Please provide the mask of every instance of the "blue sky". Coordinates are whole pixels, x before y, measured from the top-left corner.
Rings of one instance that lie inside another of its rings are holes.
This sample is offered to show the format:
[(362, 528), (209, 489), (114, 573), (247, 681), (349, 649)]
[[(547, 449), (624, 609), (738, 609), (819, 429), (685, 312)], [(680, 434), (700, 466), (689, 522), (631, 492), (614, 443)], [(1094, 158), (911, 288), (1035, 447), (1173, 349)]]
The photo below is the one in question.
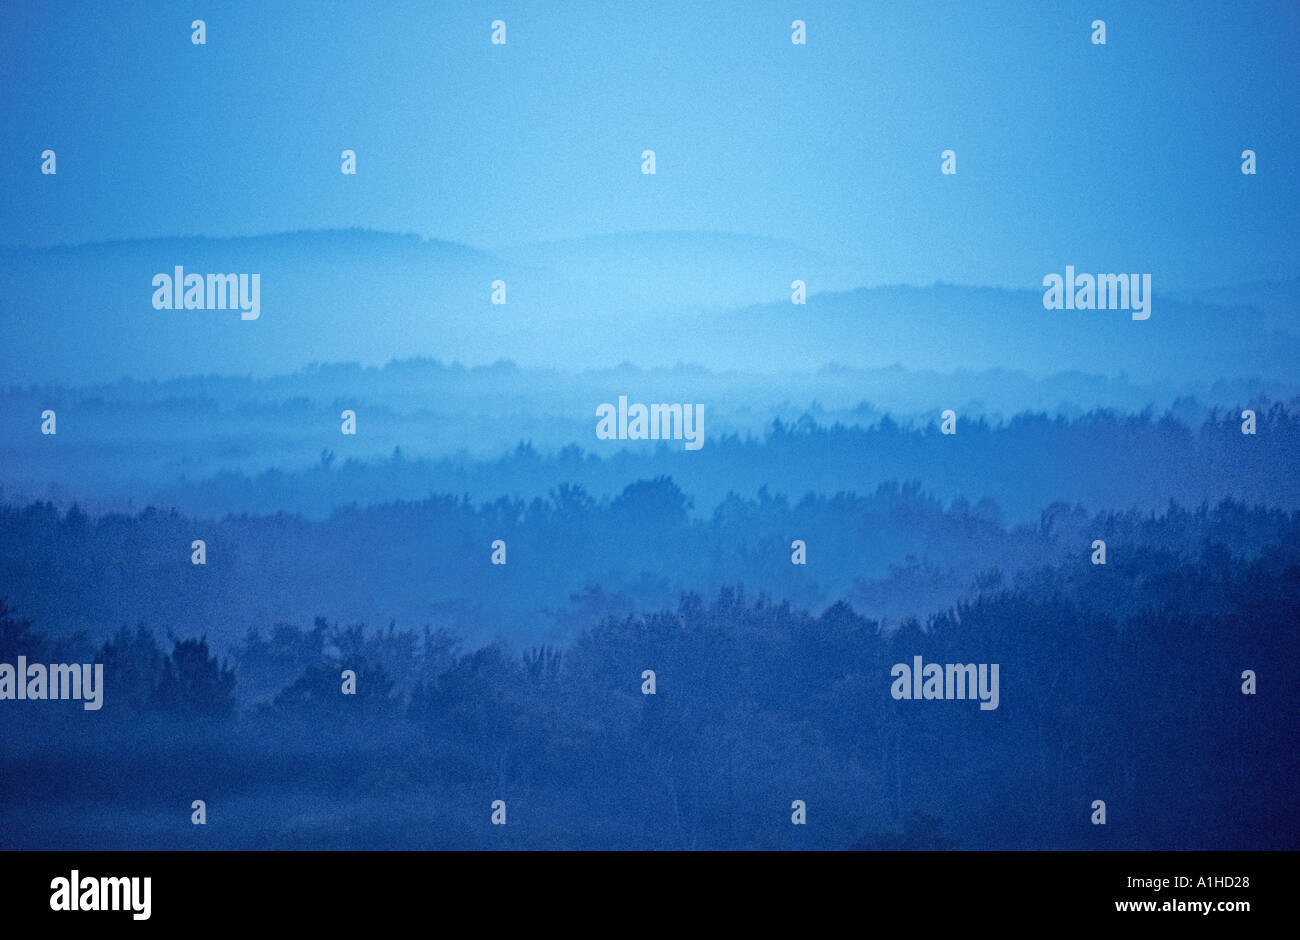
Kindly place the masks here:
[[(813, 3), (491, 3), (208, 3), (99, 5), (19, 2), (0, 7), (1, 244), (36, 245), (183, 235), (225, 236), (350, 226), (415, 233), (485, 247), (648, 230), (714, 230), (775, 237), (854, 258), (864, 284), (949, 282), (1035, 288), (1044, 273), (1064, 268), (1154, 272), (1158, 291), (1297, 275), (1296, 91), (1300, 6), (1294, 3)], [(39, 153), (48, 146), (58, 153), (58, 177), (39, 174)], [(1239, 155), (1247, 146), (1258, 152), (1259, 175), (1242, 176)], [(207, 46), (191, 45), (189, 23), (198, 16), (207, 22)], [(339, 153), (357, 150), (358, 176), (339, 173)], [(508, 45), (491, 46), (489, 23), (506, 19)], [(958, 153), (958, 175), (939, 174), (941, 150)], [(639, 154), (656, 149), (658, 175), (641, 176)], [(808, 23), (808, 45), (790, 44), (790, 21)], [(1107, 46), (1090, 44), (1090, 22), (1107, 21)]]

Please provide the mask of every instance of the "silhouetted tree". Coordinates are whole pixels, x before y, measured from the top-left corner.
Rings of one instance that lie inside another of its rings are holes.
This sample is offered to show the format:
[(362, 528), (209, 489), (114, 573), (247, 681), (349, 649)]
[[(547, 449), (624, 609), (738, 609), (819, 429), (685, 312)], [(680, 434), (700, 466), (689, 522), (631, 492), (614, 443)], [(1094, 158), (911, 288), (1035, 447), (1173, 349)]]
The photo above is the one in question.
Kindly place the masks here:
[(200, 639), (175, 640), (173, 652), (162, 661), (162, 674), (152, 699), (159, 710), (171, 713), (216, 716), (228, 714), (234, 709), (235, 673), (211, 655), (205, 637)]

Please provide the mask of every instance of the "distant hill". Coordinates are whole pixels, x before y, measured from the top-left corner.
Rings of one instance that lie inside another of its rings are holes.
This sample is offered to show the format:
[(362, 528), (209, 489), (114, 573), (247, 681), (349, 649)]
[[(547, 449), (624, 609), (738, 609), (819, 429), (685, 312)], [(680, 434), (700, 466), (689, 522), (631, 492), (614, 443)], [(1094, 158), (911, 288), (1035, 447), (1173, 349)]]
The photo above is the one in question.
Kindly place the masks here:
[(719, 232), (687, 232), (670, 231), (621, 234), (541, 243), (497, 250), (503, 258), (566, 274), (568, 278), (601, 287), (610, 295), (645, 310), (717, 308), (744, 306), (780, 299), (789, 301), (792, 281), (803, 280), (810, 292), (851, 289), (873, 280), (872, 273), (858, 264), (812, 251), (786, 240)]
[[(180, 238), (105, 243), (47, 249), (0, 248), (0, 287), (8, 311), (0, 321), (4, 384), (52, 382), (71, 384), (209, 374), (264, 376), (294, 371), (312, 363), (350, 361), (371, 365), (420, 356), (477, 365), (509, 358), (528, 368), (601, 369), (628, 362), (647, 368), (685, 363), (755, 373), (815, 370), (833, 361), (850, 366), (941, 371), (1004, 369), (1042, 376), (1071, 371), (1183, 383), (1246, 378), (1290, 379), (1300, 371), (1300, 327), (1293, 315), (1299, 282), (1282, 282), (1199, 298), (1171, 298), (1157, 281), (1151, 319), (1135, 323), (1125, 311), (1045, 311), (1036, 284), (1020, 291), (949, 285), (854, 288), (873, 274), (782, 241), (721, 233), (646, 233), (509, 248), (494, 254), (464, 245), (364, 230), (339, 230), (232, 239)], [(154, 310), (152, 278), (178, 265), (188, 273), (260, 273), (261, 316), (244, 322), (236, 310)], [(807, 304), (790, 303), (790, 282), (799, 277), (807, 282)], [(492, 283), (506, 281), (507, 304), (491, 304)]]
[(1248, 306), (1227, 307), (1176, 299), (1156, 293), (1149, 320), (1135, 322), (1125, 310), (1044, 310), (1040, 290), (1015, 291), (939, 284), (928, 287), (882, 287), (813, 295), (804, 308), (777, 302), (729, 312), (725, 320), (710, 322), (693, 337), (702, 347), (718, 341), (736, 349), (735, 358), (758, 368), (773, 362), (810, 364), (829, 355), (856, 366), (877, 367), (897, 362), (910, 368), (938, 370), (1005, 368), (1040, 376), (1072, 370), (1112, 376), (1124, 372), (1150, 380), (1185, 382), (1244, 377), (1287, 378), (1300, 370), (1300, 318), (1282, 319)]

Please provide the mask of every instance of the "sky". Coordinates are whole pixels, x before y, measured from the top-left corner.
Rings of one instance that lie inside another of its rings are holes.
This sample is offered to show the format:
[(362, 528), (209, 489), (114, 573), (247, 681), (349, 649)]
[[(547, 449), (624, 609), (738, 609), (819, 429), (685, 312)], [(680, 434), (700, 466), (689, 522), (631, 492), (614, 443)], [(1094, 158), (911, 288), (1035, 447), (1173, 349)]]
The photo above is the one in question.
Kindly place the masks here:
[[(1070, 263), (1080, 270), (1153, 272), (1159, 291), (1297, 276), (1296, 88), (1300, 3), (817, 3), (395, 3), (136, 3), (95, 5), (21, 0), (0, 5), (0, 245), (35, 246), (188, 235), (233, 236), (352, 226), (411, 233), (486, 248), (641, 231), (721, 231), (784, 239), (851, 259), (861, 284), (943, 282), (1026, 288)], [(57, 152), (57, 176), (38, 172), (44, 148)], [(339, 173), (343, 149), (357, 152), (357, 176)], [(956, 150), (957, 175), (940, 174), (940, 153)], [(1242, 175), (1240, 153), (1255, 149), (1259, 173)], [(507, 44), (491, 45), (491, 21), (506, 20)], [(657, 175), (640, 173), (642, 150), (656, 150)], [(190, 22), (205, 19), (207, 45), (192, 45)], [(794, 18), (807, 23), (807, 45), (790, 43)], [(1096, 17), (1106, 20), (1107, 45), (1089, 40)]]

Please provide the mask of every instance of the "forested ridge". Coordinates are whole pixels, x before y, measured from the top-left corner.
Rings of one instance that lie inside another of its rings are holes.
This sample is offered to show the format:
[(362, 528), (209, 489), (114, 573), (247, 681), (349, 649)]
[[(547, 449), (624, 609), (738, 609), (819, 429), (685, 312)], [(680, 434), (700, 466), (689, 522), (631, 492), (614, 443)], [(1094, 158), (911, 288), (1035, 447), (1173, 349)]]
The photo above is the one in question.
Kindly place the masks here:
[[(310, 625), (271, 624), (247, 632), (221, 656), (179, 624), (129, 625), (101, 644), (6, 610), (0, 621), (0, 661), (105, 662), (108, 676), (98, 732), (87, 737), (77, 703), (4, 711), (8, 768), (3, 801), (15, 810), (37, 788), (55, 802), (94, 786), (138, 802), (151, 823), (126, 841), (151, 845), (366, 846), (667, 847), (1293, 847), (1297, 797), (1290, 780), (1297, 742), (1287, 699), (1300, 658), (1300, 516), (1225, 503), (1217, 507), (1088, 517), (1062, 508), (1045, 514), (1037, 531), (1048, 536), (1104, 522), (1113, 555), (1105, 567), (1090, 564), (1085, 546), (1070, 559), (1028, 567), (1013, 579), (989, 568), (961, 602), (892, 624), (844, 599), (817, 611), (727, 585), (651, 612), (597, 615), (566, 644), (516, 649), (502, 643), (473, 643), (448, 628), (368, 627), (319, 616)], [(891, 665), (917, 656), (938, 663), (1000, 663), (1001, 706), (982, 712), (974, 701), (895, 701), (889, 694)], [(201, 791), (240, 817), (240, 832), (190, 833), (184, 807)], [(500, 797), (512, 808), (508, 834), (478, 825), (478, 811)], [(58, 829), (30, 820), (11, 829), (11, 845), (40, 843)], [(1110, 826), (1088, 825), (1088, 804), (1099, 797), (1110, 806)], [(91, 842), (125, 845), (123, 833), (91, 823)], [(345, 822), (329, 826), (311, 813), (343, 802)], [(789, 827), (793, 799), (807, 801), (810, 825)], [(1240, 694), (1245, 669), (1258, 673), (1258, 695)], [(355, 672), (356, 695), (339, 695), (342, 670)], [(641, 694), (646, 669), (657, 674), (656, 695)], [(133, 784), (114, 771), (122, 760), (134, 764)], [(60, 526), (93, 525), (64, 515)]]

